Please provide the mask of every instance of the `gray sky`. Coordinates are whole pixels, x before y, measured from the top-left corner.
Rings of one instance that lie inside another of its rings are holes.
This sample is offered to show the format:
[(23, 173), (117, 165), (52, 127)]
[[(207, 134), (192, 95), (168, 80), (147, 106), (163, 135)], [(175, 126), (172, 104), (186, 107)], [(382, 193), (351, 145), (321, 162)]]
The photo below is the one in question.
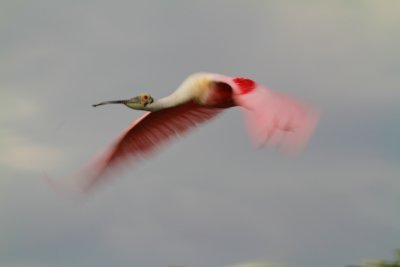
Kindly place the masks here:
[[(0, 12), (0, 267), (133, 266), (153, 267), (177, 264), (192, 267), (217, 267), (239, 262), (265, 259), (292, 267), (344, 266), (368, 258), (389, 258), (393, 249), (400, 246), (400, 216), (398, 206), (400, 199), (400, 104), (400, 34), (400, 3), (395, 1), (203, 1), (196, 3), (192, 1), (6, 1), (2, 2)], [(122, 107), (91, 108), (91, 104), (104, 100), (133, 96), (145, 90), (156, 97), (168, 95), (189, 73), (203, 71), (250, 77), (272, 88), (288, 93), (311, 103), (322, 110), (322, 119), (310, 144), (301, 155), (289, 158), (272, 149), (256, 150), (249, 141), (239, 110), (230, 110), (214, 121), (169, 146), (159, 154), (113, 179), (85, 198), (69, 199), (56, 194), (43, 181), (43, 170), (57, 177), (65, 177), (78, 169), (98, 151), (107, 145), (141, 113)]]

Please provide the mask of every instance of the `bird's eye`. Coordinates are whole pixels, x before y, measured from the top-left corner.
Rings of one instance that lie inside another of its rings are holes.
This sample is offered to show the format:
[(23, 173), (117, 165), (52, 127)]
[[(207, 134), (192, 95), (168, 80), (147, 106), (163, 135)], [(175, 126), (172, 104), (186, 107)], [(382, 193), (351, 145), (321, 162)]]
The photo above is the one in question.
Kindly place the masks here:
[(143, 98), (146, 100), (148, 99), (148, 96), (146, 95), (145, 94)]

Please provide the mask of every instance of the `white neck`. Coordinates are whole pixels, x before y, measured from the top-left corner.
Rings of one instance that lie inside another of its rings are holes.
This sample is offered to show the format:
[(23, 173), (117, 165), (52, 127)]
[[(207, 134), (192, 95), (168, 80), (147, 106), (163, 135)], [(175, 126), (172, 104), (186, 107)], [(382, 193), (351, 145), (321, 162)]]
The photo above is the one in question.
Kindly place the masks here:
[(152, 111), (156, 111), (181, 105), (190, 101), (197, 97), (199, 89), (208, 88), (209, 82), (208, 77), (204, 78), (203, 76), (199, 77), (199, 75), (195, 75), (188, 78), (170, 95), (155, 101), (152, 103), (147, 105), (143, 110)]
[(156, 100), (152, 103), (143, 108), (145, 110), (155, 112), (153, 111), (158, 111), (164, 109), (174, 107), (185, 103), (190, 99), (187, 99), (177, 94), (172, 94), (172, 95)]

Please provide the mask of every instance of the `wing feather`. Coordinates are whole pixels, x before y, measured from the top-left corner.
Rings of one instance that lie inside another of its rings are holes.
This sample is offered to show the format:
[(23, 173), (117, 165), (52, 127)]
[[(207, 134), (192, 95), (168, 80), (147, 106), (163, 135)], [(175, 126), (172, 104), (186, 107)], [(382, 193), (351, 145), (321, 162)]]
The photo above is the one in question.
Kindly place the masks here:
[(215, 108), (203, 107), (191, 102), (176, 107), (170, 108), (155, 112), (147, 112), (137, 120), (129, 126), (127, 130), (104, 152), (99, 155), (84, 171), (84, 183), (81, 188), (85, 191), (91, 188), (101, 180), (106, 177), (108, 172), (115, 169), (119, 165), (136, 160), (145, 155), (155, 151), (159, 147), (177, 136), (183, 135), (193, 128), (200, 124), (210, 120), (220, 113), (223, 109)]
[(255, 143), (261, 146), (267, 144), (276, 145), (286, 152), (291, 154), (299, 151), (303, 148), (314, 131), (318, 118), (318, 113), (310, 106), (286, 95), (273, 91), (259, 85), (254, 91), (244, 95), (237, 95), (235, 98), (238, 104), (245, 108), (244, 111), (248, 130)]
[(250, 135), (255, 143), (259, 146), (271, 144), (279, 146), (282, 150), (291, 154), (299, 151), (304, 147), (314, 131), (319, 118), (319, 113), (311, 106), (296, 99), (279, 92), (274, 91), (251, 80), (246, 78), (235, 78), (218, 74), (208, 74), (216, 80), (227, 83), (232, 87), (235, 104), (244, 108), (245, 121)]

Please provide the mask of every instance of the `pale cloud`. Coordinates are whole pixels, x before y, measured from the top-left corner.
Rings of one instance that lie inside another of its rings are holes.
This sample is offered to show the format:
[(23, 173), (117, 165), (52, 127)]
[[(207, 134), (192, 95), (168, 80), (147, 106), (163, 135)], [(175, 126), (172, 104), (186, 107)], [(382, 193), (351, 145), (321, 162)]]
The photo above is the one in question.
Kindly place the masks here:
[(1, 136), (0, 144), (2, 148), (0, 151), (0, 164), (13, 169), (30, 172), (35, 171), (53, 170), (61, 165), (62, 160), (66, 153), (65, 148), (61, 149), (61, 148), (43, 144), (36, 143), (14, 132), (3, 132)]
[(42, 171), (46, 169), (52, 169), (60, 165), (61, 159), (61, 155), (60, 151), (52, 147), (42, 145), (34, 144), (28, 144), (24, 143), (26, 144), (14, 145), (2, 151), (0, 155), (0, 163), (9, 167), (24, 171)]
[(31, 172), (36, 171), (51, 170), (60, 165), (62, 159), (66, 152), (64, 148), (54, 146), (40, 142), (30, 137), (31, 133), (36, 129), (38, 125), (32, 127), (31, 124), (34, 121), (39, 121), (40, 117), (44, 115), (44, 111), (39, 103), (31, 93), (17, 93), (30, 90), (23, 85), (15, 86), (2, 86), (7, 89), (0, 92), (2, 111), (0, 114), (0, 122), (2, 126), (0, 133), (0, 164), (16, 170), (27, 171)]
[(0, 97), (0, 101), (2, 110), (0, 113), (0, 123), (14, 123), (20, 120), (29, 120), (38, 117), (43, 111), (41, 108), (39, 103), (29, 95), (19, 94), (14, 91), (22, 91), (26, 90), (29, 91), (29, 87), (23, 88), (20, 86), (9, 86), (1, 86)]

